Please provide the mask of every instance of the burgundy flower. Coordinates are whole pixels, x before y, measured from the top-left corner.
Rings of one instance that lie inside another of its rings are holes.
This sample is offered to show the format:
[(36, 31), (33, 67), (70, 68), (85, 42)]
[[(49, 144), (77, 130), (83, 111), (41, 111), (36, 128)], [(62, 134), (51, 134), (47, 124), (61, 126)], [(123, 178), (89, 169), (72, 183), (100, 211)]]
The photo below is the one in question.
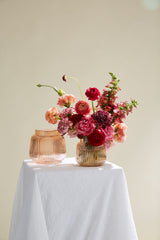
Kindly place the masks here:
[(98, 100), (100, 96), (100, 92), (97, 88), (93, 87), (94, 88), (88, 88), (85, 93), (85, 94), (88, 98), (88, 99), (93, 101)]
[(82, 119), (83, 115), (79, 114), (73, 114), (70, 118), (69, 120), (73, 123), (74, 126), (76, 124)]
[(83, 117), (81, 120), (75, 127), (78, 134), (83, 136), (87, 136), (92, 133), (95, 128), (95, 125), (93, 119), (90, 117)]
[(111, 114), (102, 110), (100, 110), (96, 112), (91, 115), (94, 120), (96, 124), (98, 124), (99, 127), (105, 128), (106, 126), (110, 126), (112, 121), (112, 117)]
[(100, 129), (95, 129), (88, 137), (88, 141), (90, 145), (94, 146), (98, 146), (103, 145), (105, 141), (106, 135), (103, 129), (102, 128)]
[(80, 139), (84, 138), (82, 137), (84, 136), (79, 134), (76, 136)]

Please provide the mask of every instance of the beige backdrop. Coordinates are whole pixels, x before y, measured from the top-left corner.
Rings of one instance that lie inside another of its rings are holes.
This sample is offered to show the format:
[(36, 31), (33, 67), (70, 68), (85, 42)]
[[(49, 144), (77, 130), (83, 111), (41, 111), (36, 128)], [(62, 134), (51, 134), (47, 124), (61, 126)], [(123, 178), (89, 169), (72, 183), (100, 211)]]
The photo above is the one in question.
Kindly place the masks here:
[[(0, 133), (1, 158), (0, 173), (0, 240), (8, 240), (8, 235), (13, 201), (18, 177), (22, 161), (28, 158), (29, 140), (35, 129), (40, 129), (52, 127), (44, 120), (44, 113), (50, 106), (55, 106), (58, 97), (51, 89), (38, 89), (35, 85), (39, 83), (54, 85), (80, 97), (76, 84), (72, 81), (66, 83), (62, 82), (61, 77), (64, 73), (79, 78), (83, 91), (90, 86), (96, 86), (101, 90), (109, 79), (108, 72), (113, 71), (121, 80), (121, 86), (123, 90), (120, 95), (121, 100), (130, 99), (130, 95), (138, 100), (139, 106), (133, 115), (129, 116), (126, 122), (128, 126), (127, 140), (124, 144), (115, 146), (108, 154), (108, 160), (122, 166), (125, 170), (133, 212), (138, 234), (140, 240), (160, 240), (160, 213), (159, 209), (160, 195), (159, 187), (160, 177), (159, 135), (160, 131), (159, 124), (159, 94), (160, 82), (159, 78), (160, 58), (160, 9), (156, 0), (146, 1), (146, 4), (152, 3), (151, 7), (145, 5), (145, 1), (134, 0), (58, 0), (0, 0), (0, 110), (1, 114)], [(67, 138), (68, 156), (74, 156), (77, 141)]]

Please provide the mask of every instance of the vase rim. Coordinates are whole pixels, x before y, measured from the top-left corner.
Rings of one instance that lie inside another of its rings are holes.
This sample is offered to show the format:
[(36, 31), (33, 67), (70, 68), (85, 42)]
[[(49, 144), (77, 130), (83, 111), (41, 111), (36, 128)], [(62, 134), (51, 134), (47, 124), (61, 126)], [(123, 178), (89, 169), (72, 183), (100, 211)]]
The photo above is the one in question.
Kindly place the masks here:
[(36, 129), (35, 132), (36, 135), (39, 136), (56, 136), (61, 134), (56, 130), (44, 129), (45, 130)]

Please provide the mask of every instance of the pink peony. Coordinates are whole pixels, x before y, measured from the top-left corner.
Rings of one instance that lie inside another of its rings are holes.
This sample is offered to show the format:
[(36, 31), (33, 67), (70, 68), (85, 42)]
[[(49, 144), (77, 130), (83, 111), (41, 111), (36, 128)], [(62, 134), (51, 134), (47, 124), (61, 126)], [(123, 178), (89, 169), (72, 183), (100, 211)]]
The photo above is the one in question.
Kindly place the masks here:
[(62, 118), (69, 117), (73, 114), (74, 110), (74, 108), (72, 107), (70, 107), (65, 109), (60, 113), (59, 117)]
[(114, 132), (115, 130), (114, 136), (114, 140), (118, 142), (123, 143), (124, 142), (126, 138), (126, 134), (125, 133), (127, 128), (126, 124), (122, 123), (117, 123), (114, 127)]
[(80, 122), (76, 125), (76, 130), (78, 134), (83, 136), (87, 136), (92, 133), (95, 128), (95, 125), (92, 118), (91, 117), (87, 118), (89, 117), (83, 117)]
[(76, 112), (79, 114), (85, 115), (90, 113), (91, 108), (88, 102), (84, 100), (80, 100), (76, 103), (75, 108)]
[(106, 126), (106, 129), (105, 127), (104, 131), (106, 135), (106, 141), (113, 141), (114, 130), (112, 126)]
[(94, 88), (88, 88), (85, 93), (85, 94), (88, 98), (88, 99), (93, 101), (98, 100), (100, 96), (100, 92), (97, 88), (93, 87)]
[(63, 119), (59, 121), (58, 127), (57, 130), (59, 131), (61, 135), (65, 135), (68, 131), (71, 126), (72, 126), (72, 122), (68, 120), (70, 119), (67, 118), (63, 118)]
[(61, 107), (65, 106), (66, 107), (70, 107), (71, 104), (75, 102), (76, 99), (74, 95), (70, 94), (64, 94), (66, 95), (62, 95), (62, 96), (58, 98), (58, 102), (57, 105), (59, 105)]
[(45, 115), (45, 119), (50, 123), (52, 124), (56, 124), (58, 120), (56, 117), (57, 116), (59, 116), (59, 111), (54, 107), (49, 109), (48, 109)]

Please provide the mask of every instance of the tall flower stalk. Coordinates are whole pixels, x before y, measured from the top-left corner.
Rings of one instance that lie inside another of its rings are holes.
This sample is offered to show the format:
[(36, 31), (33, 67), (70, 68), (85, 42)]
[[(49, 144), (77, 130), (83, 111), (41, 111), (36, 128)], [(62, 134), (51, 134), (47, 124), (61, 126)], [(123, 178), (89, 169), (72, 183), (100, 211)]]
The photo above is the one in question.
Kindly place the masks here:
[(74, 77), (66, 77), (66, 75), (63, 75), (62, 80), (63, 78), (63, 82), (64, 80), (66, 83), (67, 79), (71, 79), (75, 80), (78, 86), (82, 99), (84, 99), (83, 96), (82, 90), (81, 89), (80, 84), (78, 79)]

